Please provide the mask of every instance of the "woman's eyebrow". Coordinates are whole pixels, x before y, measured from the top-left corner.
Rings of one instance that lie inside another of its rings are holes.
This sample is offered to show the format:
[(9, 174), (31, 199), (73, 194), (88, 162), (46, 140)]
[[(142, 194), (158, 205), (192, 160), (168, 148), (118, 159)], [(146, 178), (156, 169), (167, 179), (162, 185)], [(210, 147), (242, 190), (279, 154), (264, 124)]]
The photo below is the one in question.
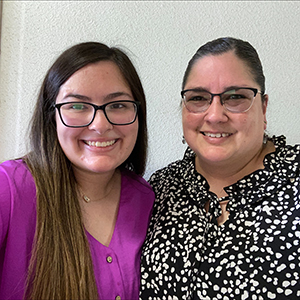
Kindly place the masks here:
[(197, 92), (203, 92), (203, 91), (207, 92), (208, 90), (202, 87), (194, 87), (196, 88), (191, 88), (186, 90)]
[(108, 100), (109, 100), (123, 96), (130, 97), (128, 98), (132, 98), (134, 97), (130, 94), (125, 92), (117, 92), (109, 94), (103, 99)]
[(245, 86), (229, 86), (227, 87), (226, 87), (224, 91), (236, 90), (239, 89), (247, 87)]
[[(223, 92), (234, 90), (241, 89), (241, 88), (245, 88), (247, 86), (238, 86), (234, 85), (232, 86), (228, 86), (223, 89)], [(200, 92), (204, 91), (205, 92), (210, 92), (209, 90), (203, 87), (194, 87), (196, 88), (187, 89), (189, 90), (197, 92), (197, 91)]]
[(70, 94), (68, 94), (65, 96), (64, 96), (63, 100), (70, 98), (75, 98), (79, 100), (87, 101), (91, 101), (91, 98), (80, 94), (68, 93)]
[[(125, 92), (114, 92), (109, 94), (104, 97), (104, 100), (111, 100), (119, 97), (124, 96), (128, 97), (132, 99), (134, 97), (130, 94)], [(79, 94), (71, 93), (70, 93), (65, 96), (64, 96), (63, 100), (65, 100), (71, 98), (76, 98), (76, 99), (89, 102), (93, 100), (90, 97)]]

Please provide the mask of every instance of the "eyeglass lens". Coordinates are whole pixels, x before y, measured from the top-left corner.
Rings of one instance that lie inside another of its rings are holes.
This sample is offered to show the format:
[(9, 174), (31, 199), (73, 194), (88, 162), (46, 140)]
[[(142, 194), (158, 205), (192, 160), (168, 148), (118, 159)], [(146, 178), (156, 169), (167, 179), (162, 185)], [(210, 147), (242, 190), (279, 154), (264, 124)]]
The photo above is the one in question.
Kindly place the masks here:
[[(220, 95), (222, 103), (228, 111), (238, 113), (247, 111), (251, 106), (253, 102), (255, 95), (254, 91), (250, 89), (245, 89), (241, 88), (241, 89), (230, 90), (225, 92)], [(184, 95), (184, 101), (186, 108), (190, 111), (195, 113), (199, 112), (203, 112), (208, 109), (213, 99), (211, 98), (213, 97), (211, 93), (204, 91), (190, 90), (192, 91), (187, 91)]]
[[(60, 110), (60, 114), (63, 122), (68, 126), (72, 126), (76, 127), (85, 126), (89, 125), (93, 120), (96, 112), (96, 108), (92, 105), (88, 103), (80, 102), (68, 102), (61, 105)], [(132, 123), (135, 120), (137, 112), (137, 106), (134, 102), (130, 101), (120, 101), (108, 103), (104, 108), (106, 117), (109, 122), (118, 125), (124, 125)]]

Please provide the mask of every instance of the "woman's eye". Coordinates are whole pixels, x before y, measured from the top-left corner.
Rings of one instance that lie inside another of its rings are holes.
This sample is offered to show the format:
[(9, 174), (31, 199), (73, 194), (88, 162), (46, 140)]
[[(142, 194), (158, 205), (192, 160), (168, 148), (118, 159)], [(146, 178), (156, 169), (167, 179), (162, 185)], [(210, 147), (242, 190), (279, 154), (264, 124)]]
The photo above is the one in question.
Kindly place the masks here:
[(90, 106), (84, 103), (67, 103), (63, 105), (62, 105), (61, 109), (65, 111), (74, 112), (82, 112), (90, 109)]
[(66, 104), (66, 108), (69, 110), (80, 111), (90, 110), (92, 107), (92, 106), (86, 103), (68, 103), (70, 104)]
[(188, 101), (206, 101), (208, 100), (204, 97), (200, 95), (195, 96), (191, 97)]
[(69, 108), (76, 110), (83, 110), (84, 109), (84, 105), (82, 104), (74, 104)]
[(244, 95), (238, 94), (231, 94), (233, 95), (229, 95), (228, 98), (229, 99), (235, 100), (238, 99), (243, 99), (246, 97)]
[(125, 108), (126, 108), (125, 104), (121, 103), (114, 103), (110, 105), (109, 104), (109, 109), (114, 110)]

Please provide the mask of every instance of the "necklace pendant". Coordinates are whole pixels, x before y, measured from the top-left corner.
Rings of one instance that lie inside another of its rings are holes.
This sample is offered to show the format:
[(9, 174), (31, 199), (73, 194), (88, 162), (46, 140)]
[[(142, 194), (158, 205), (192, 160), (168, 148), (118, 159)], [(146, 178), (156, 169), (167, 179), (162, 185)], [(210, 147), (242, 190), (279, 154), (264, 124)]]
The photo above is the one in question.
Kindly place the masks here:
[(87, 203), (91, 202), (90, 201), (90, 198), (85, 195), (83, 195), (83, 200)]

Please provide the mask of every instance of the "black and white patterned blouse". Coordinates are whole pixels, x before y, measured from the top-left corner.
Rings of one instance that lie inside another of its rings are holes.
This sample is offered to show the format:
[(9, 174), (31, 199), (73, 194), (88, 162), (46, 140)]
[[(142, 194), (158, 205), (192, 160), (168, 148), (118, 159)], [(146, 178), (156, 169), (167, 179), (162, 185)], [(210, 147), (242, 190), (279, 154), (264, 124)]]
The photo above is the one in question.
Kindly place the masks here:
[[(276, 148), (275, 152), (267, 155), (264, 160), (265, 169), (258, 170), (225, 189), (228, 195), (225, 199), (229, 200), (227, 209), (230, 213), (229, 218), (223, 225), (218, 226), (216, 218), (221, 214), (219, 200), (216, 195), (209, 191), (207, 180), (194, 170), (195, 153), (188, 148), (183, 159), (175, 162), (153, 174), (150, 180), (157, 197), (142, 258), (142, 273), (140, 299), (146, 300), (165, 299), (300, 299), (300, 145), (292, 146), (287, 145), (284, 136), (277, 137), (273, 136), (272, 140)], [(204, 205), (209, 199), (210, 203), (209, 213), (205, 212)]]

